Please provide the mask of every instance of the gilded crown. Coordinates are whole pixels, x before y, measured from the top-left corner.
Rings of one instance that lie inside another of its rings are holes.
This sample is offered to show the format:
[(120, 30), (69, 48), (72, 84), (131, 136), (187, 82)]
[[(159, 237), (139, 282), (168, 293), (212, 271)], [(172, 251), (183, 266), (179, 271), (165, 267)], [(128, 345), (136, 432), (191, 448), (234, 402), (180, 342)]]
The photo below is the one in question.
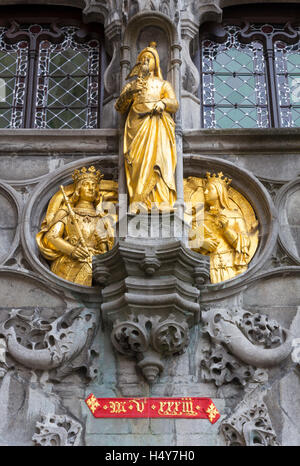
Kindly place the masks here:
[(92, 179), (99, 183), (100, 181), (104, 176), (105, 175), (101, 174), (100, 170), (96, 170), (94, 166), (91, 166), (87, 169), (86, 167), (82, 167), (81, 170), (75, 170), (72, 176), (73, 179), (75, 183), (77, 183), (82, 180), (85, 179)]
[(217, 181), (228, 187), (232, 180), (224, 176), (222, 172), (220, 172), (216, 175), (215, 173), (211, 175), (210, 171), (209, 173), (208, 171), (206, 174), (206, 183), (213, 181)]

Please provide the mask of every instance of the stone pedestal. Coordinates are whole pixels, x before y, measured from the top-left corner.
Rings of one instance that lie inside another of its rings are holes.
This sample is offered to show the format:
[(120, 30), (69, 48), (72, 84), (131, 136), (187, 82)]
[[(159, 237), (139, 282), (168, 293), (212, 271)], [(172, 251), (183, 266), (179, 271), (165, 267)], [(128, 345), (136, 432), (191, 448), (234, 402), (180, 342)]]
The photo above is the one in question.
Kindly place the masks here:
[[(199, 321), (200, 308), (199, 301), (200, 292), (198, 285), (209, 278), (209, 267), (208, 258), (193, 252), (186, 246), (188, 227), (175, 213), (167, 214), (154, 213), (133, 215), (127, 214), (126, 220), (120, 219), (118, 231), (120, 236), (113, 249), (107, 254), (94, 257), (93, 274), (95, 281), (103, 287), (102, 292), (103, 299), (102, 310), (104, 321), (112, 328), (111, 335), (113, 345), (119, 352), (138, 359), (138, 366), (149, 383), (153, 382), (164, 367), (162, 358), (183, 352), (189, 343), (189, 328)], [(125, 221), (127, 225), (127, 234), (123, 236), (125, 229)]]

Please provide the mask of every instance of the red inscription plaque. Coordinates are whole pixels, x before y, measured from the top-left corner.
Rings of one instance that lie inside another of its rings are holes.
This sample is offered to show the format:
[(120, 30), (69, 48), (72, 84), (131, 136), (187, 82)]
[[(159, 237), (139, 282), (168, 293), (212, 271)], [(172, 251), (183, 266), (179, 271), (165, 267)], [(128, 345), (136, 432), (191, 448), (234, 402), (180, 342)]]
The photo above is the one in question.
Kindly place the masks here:
[(215, 423), (219, 419), (220, 415), (216, 407), (210, 398), (187, 397), (169, 398), (97, 398), (91, 393), (85, 401), (95, 418), (178, 418), (201, 419), (208, 419), (211, 423)]

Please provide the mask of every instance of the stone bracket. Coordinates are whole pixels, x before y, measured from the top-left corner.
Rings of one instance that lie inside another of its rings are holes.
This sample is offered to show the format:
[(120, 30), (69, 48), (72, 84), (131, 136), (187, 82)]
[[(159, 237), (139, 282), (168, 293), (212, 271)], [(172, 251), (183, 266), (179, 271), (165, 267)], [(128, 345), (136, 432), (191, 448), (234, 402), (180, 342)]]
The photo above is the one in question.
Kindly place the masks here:
[(139, 361), (138, 366), (149, 383), (153, 383), (164, 367), (162, 360), (163, 356), (171, 356), (182, 353), (188, 345), (189, 341), (189, 329), (186, 322), (173, 315), (163, 318), (158, 315), (152, 316), (133, 314), (126, 319), (118, 320), (114, 323), (111, 335), (113, 346), (121, 353), (130, 357), (135, 357)]
[(185, 350), (189, 341), (189, 328), (198, 323), (200, 316), (200, 285), (209, 279), (209, 258), (195, 253), (185, 246), (183, 242), (173, 237), (156, 239), (134, 238), (127, 236), (116, 243), (113, 249), (104, 255), (95, 256), (93, 263), (93, 273), (94, 279), (102, 288), (102, 303), (101, 310), (104, 322), (112, 330), (111, 337), (113, 345), (117, 351), (130, 357), (135, 357), (138, 361), (138, 365), (148, 382), (152, 383), (163, 369), (163, 358), (172, 356)]

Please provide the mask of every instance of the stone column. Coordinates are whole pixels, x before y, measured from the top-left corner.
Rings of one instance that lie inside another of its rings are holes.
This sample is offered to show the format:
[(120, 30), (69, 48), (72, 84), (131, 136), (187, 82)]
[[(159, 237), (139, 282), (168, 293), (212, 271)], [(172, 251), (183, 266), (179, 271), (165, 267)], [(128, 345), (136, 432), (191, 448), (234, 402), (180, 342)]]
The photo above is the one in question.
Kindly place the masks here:
[(175, 132), (177, 155), (176, 178), (177, 197), (176, 206), (178, 215), (183, 219), (184, 205), (183, 175), (183, 161), (182, 140), (181, 95), (181, 66), (182, 62), (181, 57), (181, 50), (182, 48), (180, 44), (175, 42), (171, 46), (171, 77), (172, 83), (174, 87), (175, 93), (179, 103), (179, 108), (175, 116), (175, 124), (176, 122)]

